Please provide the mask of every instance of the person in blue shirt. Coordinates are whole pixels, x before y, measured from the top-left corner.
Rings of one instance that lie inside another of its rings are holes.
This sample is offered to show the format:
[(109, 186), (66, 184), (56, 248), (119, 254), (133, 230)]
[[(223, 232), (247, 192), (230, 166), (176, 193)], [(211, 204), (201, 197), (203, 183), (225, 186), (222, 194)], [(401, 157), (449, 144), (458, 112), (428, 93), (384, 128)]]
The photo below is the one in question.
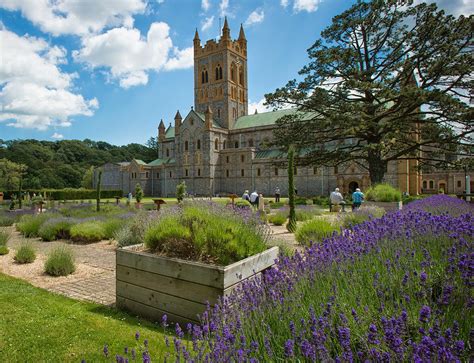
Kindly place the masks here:
[(364, 199), (364, 195), (361, 191), (360, 188), (356, 188), (356, 190), (352, 195), (352, 202), (353, 200), (352, 209), (353, 211), (359, 208), (361, 205)]

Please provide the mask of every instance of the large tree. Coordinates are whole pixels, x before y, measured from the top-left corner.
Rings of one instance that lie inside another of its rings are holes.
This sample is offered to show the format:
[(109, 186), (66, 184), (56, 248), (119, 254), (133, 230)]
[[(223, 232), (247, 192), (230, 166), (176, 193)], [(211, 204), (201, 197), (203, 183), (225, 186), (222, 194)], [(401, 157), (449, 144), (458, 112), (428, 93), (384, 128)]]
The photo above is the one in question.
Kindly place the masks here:
[(354, 162), (367, 169), (372, 183), (382, 182), (389, 162), (398, 159), (414, 159), (424, 162), (435, 163), (443, 161), (443, 154), (453, 152), (459, 144), (469, 143), (473, 133), (473, 111), (468, 102), (472, 95), (474, 74), (473, 45), (473, 16), (455, 18), (438, 10), (434, 4), (413, 5), (412, 1), (376, 0), (370, 2), (360, 0), (348, 10), (334, 18), (331, 25), (322, 32), (320, 37), (308, 51), (310, 62), (300, 71), (301, 79), (288, 82), (286, 86), (266, 96), (267, 103), (275, 108), (293, 106), (300, 111), (281, 119), (275, 133), (275, 143), (286, 148), (292, 142), (300, 151), (299, 164), (333, 166), (343, 163)]

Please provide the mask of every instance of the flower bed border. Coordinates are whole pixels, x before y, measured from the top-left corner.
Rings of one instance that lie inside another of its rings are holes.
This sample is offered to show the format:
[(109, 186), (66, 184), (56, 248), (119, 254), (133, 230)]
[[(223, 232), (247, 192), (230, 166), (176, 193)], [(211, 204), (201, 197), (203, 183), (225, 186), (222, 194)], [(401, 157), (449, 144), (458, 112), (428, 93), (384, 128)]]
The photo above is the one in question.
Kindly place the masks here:
[(396, 202), (382, 202), (368, 201), (364, 203), (363, 204), (363, 205), (370, 206), (374, 206), (382, 208), (387, 212), (402, 210), (403, 205), (402, 201)]
[(143, 317), (159, 322), (163, 314), (167, 315), (170, 321), (181, 323), (186, 322), (198, 322), (198, 314), (202, 314), (206, 309), (206, 303), (215, 304), (220, 296), (226, 296), (243, 281), (258, 276), (261, 272), (275, 264), (279, 251), (279, 247), (272, 247), (263, 252), (227, 266), (208, 265), (197, 262), (165, 257), (142, 251), (144, 245), (136, 245), (116, 249), (116, 304), (118, 308), (124, 309)]

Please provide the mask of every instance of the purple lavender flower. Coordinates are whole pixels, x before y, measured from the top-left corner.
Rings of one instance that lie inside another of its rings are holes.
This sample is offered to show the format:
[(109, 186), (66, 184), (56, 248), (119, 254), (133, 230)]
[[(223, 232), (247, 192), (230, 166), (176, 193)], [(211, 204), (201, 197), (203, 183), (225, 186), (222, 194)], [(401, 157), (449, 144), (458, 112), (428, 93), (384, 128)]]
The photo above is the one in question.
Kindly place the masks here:
[(106, 358), (107, 357), (108, 357), (109, 352), (108, 347), (108, 346), (106, 343), (103, 348), (103, 352)]
[(140, 337), (140, 333), (137, 331), (135, 334), (135, 339), (138, 341)]
[(294, 340), (290, 339), (289, 339), (285, 342), (284, 349), (284, 353), (286, 358), (290, 358), (294, 356)]
[(429, 320), (431, 316), (431, 310), (429, 306), (424, 305), (420, 310), (419, 321), (423, 323), (427, 323)]

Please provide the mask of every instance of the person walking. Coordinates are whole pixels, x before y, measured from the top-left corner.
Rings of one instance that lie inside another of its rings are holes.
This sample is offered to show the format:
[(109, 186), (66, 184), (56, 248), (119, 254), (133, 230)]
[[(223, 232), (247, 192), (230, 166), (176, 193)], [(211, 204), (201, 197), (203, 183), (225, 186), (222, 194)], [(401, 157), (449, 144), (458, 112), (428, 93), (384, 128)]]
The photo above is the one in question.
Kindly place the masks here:
[(242, 196), (242, 199), (248, 201), (250, 201), (250, 197), (248, 189), (247, 191), (246, 189)]
[(341, 193), (339, 188), (335, 188), (335, 189), (330, 195), (330, 201), (333, 207), (333, 211), (337, 212), (339, 211), (339, 207), (344, 204), (344, 199)]
[(276, 187), (275, 192), (275, 202), (278, 203), (280, 202), (280, 195), (281, 195), (279, 187)]
[(251, 193), (250, 198), (250, 202), (254, 207), (258, 207), (259, 197), (259, 196), (256, 190), (255, 191)]
[(364, 195), (361, 191), (360, 188), (356, 188), (355, 192), (352, 195), (352, 200), (353, 202), (352, 207), (352, 211), (359, 209), (364, 199)]

